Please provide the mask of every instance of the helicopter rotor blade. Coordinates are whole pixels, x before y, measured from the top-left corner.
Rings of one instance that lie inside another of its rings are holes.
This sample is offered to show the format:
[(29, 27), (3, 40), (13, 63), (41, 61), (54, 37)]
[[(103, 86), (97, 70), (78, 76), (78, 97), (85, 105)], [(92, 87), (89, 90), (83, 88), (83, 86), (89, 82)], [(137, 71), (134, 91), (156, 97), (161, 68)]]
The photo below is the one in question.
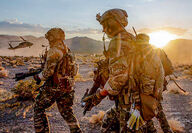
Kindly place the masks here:
[(18, 36), (24, 41), (26, 41), (22, 36)]

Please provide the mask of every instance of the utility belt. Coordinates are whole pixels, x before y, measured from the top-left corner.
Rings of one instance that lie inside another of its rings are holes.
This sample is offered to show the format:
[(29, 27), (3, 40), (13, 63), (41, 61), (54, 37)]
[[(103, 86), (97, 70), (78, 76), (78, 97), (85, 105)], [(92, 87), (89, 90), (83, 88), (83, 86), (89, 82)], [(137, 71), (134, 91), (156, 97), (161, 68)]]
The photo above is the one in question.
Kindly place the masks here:
[(137, 107), (138, 105), (139, 107), (140, 103), (139, 91), (136, 91), (136, 89), (132, 89), (124, 88), (122, 91), (121, 95), (119, 97), (119, 104), (124, 110), (129, 111), (130, 107), (134, 102)]

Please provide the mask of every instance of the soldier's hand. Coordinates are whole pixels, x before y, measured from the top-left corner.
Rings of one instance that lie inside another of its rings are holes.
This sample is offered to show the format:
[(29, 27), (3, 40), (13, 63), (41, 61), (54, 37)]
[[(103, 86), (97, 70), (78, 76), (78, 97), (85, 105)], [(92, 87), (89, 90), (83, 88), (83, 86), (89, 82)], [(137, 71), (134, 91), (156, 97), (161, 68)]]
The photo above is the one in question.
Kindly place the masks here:
[(93, 103), (92, 99), (94, 99), (94, 95), (90, 95), (85, 97), (83, 97), (85, 98), (81, 100), (83, 101), (85, 105), (84, 104), (84, 109), (83, 114), (85, 115), (87, 111), (91, 111), (91, 110), (94, 106), (95, 105), (91, 103)]
[(94, 95), (88, 95), (90, 96), (86, 96), (83, 100), (84, 102), (88, 102), (90, 100), (94, 98)]
[(96, 92), (95, 94), (88, 96), (83, 99), (84, 102), (92, 102), (90, 103), (94, 106), (97, 105), (101, 102), (103, 98), (102, 97), (98, 97)]

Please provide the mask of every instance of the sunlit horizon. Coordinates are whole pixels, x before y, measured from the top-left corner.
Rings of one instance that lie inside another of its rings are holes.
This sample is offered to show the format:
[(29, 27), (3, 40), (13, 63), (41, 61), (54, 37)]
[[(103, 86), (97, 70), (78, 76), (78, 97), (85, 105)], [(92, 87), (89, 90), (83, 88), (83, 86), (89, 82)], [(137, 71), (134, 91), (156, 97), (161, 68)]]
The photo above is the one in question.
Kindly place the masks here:
[(153, 32), (149, 34), (150, 38), (150, 44), (151, 44), (159, 48), (161, 48), (168, 44), (168, 42), (177, 38), (178, 38), (180, 37), (175, 34), (169, 33), (171, 32), (160, 30), (162, 31), (159, 31)]

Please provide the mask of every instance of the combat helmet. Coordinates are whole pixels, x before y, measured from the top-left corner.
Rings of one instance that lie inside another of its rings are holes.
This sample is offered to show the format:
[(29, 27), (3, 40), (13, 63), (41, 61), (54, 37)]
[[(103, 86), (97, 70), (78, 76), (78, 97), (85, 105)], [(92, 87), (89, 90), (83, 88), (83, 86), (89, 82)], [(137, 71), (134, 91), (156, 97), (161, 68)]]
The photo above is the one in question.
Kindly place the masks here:
[(149, 43), (150, 38), (147, 34), (143, 33), (141, 33), (137, 35), (136, 38), (137, 41), (140, 41)]
[(121, 9), (109, 9), (111, 10), (106, 10), (108, 11), (104, 12), (102, 16), (100, 16), (100, 13), (96, 15), (96, 20), (100, 22), (101, 25), (104, 21), (111, 19), (113, 19), (118, 22), (121, 26), (126, 27), (128, 24), (127, 18), (128, 16), (126, 11)]
[(52, 40), (65, 40), (65, 35), (64, 31), (60, 28), (52, 28), (45, 34), (45, 38), (48, 39), (52, 38)]

